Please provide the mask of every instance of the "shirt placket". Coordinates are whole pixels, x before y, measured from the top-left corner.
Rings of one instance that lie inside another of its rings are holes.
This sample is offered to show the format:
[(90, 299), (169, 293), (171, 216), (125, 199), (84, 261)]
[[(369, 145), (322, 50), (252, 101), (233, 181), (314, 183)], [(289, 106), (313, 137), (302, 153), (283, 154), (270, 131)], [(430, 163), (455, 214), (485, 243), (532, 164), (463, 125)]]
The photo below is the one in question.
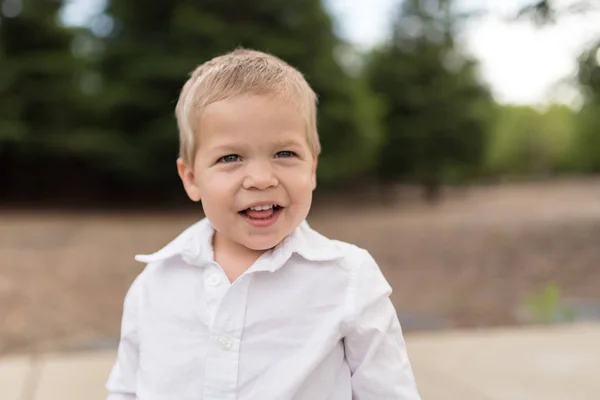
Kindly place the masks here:
[(204, 274), (204, 300), (210, 316), (209, 327), (213, 325), (217, 310), (225, 294), (231, 286), (225, 274), (222, 270), (216, 263), (212, 263)]
[[(213, 314), (206, 362), (203, 396), (204, 400), (235, 400), (238, 381), (239, 359), (242, 334), (245, 318), (248, 289), (251, 279), (251, 275), (242, 275), (235, 283), (228, 288), (216, 306), (216, 310)], [(209, 273), (206, 284), (210, 285), (210, 280), (218, 280)]]

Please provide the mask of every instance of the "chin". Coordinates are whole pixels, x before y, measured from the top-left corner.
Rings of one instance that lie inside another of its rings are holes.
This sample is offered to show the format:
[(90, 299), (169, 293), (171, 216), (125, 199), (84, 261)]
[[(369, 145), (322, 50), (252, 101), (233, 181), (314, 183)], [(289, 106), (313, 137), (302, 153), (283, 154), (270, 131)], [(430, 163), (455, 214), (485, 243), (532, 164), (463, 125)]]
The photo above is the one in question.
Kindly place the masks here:
[(249, 240), (244, 243), (245, 247), (246, 247), (252, 250), (259, 251), (264, 251), (269, 250), (275, 247), (283, 240), (284, 237), (278, 237), (262, 238), (258, 240)]
[(273, 240), (275, 241), (261, 241), (259, 242), (253, 241), (244, 245), (246, 248), (256, 251), (266, 251), (271, 249), (277, 246), (280, 242), (281, 241), (277, 241)]

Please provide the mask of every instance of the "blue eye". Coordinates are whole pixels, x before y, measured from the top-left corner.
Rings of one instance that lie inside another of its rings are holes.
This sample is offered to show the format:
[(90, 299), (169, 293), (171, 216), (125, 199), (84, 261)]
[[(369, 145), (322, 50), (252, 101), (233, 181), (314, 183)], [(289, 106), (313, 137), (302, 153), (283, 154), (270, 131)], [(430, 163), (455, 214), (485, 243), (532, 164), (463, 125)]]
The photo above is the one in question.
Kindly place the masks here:
[(231, 154), (222, 157), (216, 162), (221, 163), (227, 163), (236, 162), (241, 160), (241, 158), (239, 155), (235, 154)]
[(296, 156), (296, 155), (294, 152), (290, 151), (279, 151), (276, 155), (277, 158), (288, 158)]

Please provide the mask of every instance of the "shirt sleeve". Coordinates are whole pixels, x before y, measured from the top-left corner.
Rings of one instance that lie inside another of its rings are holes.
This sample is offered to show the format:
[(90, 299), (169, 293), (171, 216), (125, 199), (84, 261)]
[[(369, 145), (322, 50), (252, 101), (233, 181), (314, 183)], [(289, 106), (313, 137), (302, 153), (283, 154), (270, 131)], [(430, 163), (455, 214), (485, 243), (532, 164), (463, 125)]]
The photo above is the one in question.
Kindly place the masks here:
[(392, 291), (376, 262), (366, 250), (358, 269), (354, 271), (349, 291), (350, 316), (344, 340), (346, 356), (352, 373), (352, 400), (420, 400), (412, 368), (410, 364), (402, 331), (395, 309), (389, 297)]
[(141, 276), (138, 276), (129, 289), (125, 297), (121, 327), (121, 332), (116, 362), (111, 371), (106, 386), (108, 393), (107, 400), (136, 400), (136, 386), (139, 355), (139, 346), (137, 326), (137, 319)]

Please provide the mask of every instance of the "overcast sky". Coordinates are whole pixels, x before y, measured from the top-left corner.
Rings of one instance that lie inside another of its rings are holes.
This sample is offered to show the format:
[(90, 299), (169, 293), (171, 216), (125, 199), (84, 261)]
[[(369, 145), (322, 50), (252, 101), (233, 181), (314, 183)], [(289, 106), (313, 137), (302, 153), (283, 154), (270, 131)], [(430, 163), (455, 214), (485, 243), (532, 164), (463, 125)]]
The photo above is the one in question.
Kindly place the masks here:
[[(477, 8), (491, 11), (487, 16), (470, 23), (465, 33), (464, 40), (467, 49), (480, 60), (483, 79), (490, 84), (497, 99), (502, 102), (525, 104), (540, 104), (548, 101), (550, 92), (555, 83), (574, 74), (576, 58), (592, 39), (600, 39), (600, 12), (581, 17), (565, 18), (558, 25), (539, 29), (526, 22), (518, 23), (506, 23), (501, 17), (512, 15), (524, 4), (531, 0), (458, 0), (465, 10)], [(325, 0), (335, 19), (338, 33), (361, 48), (367, 48), (386, 39), (389, 33), (390, 17), (398, 7), (399, 0)], [(74, 24), (80, 23), (97, 10), (103, 0), (71, 0), (71, 5), (64, 14), (66, 20)], [(574, 94), (568, 91), (562, 91), (553, 97), (564, 102), (570, 102)], [(558, 5), (567, 5), (577, 0), (557, 0)]]

